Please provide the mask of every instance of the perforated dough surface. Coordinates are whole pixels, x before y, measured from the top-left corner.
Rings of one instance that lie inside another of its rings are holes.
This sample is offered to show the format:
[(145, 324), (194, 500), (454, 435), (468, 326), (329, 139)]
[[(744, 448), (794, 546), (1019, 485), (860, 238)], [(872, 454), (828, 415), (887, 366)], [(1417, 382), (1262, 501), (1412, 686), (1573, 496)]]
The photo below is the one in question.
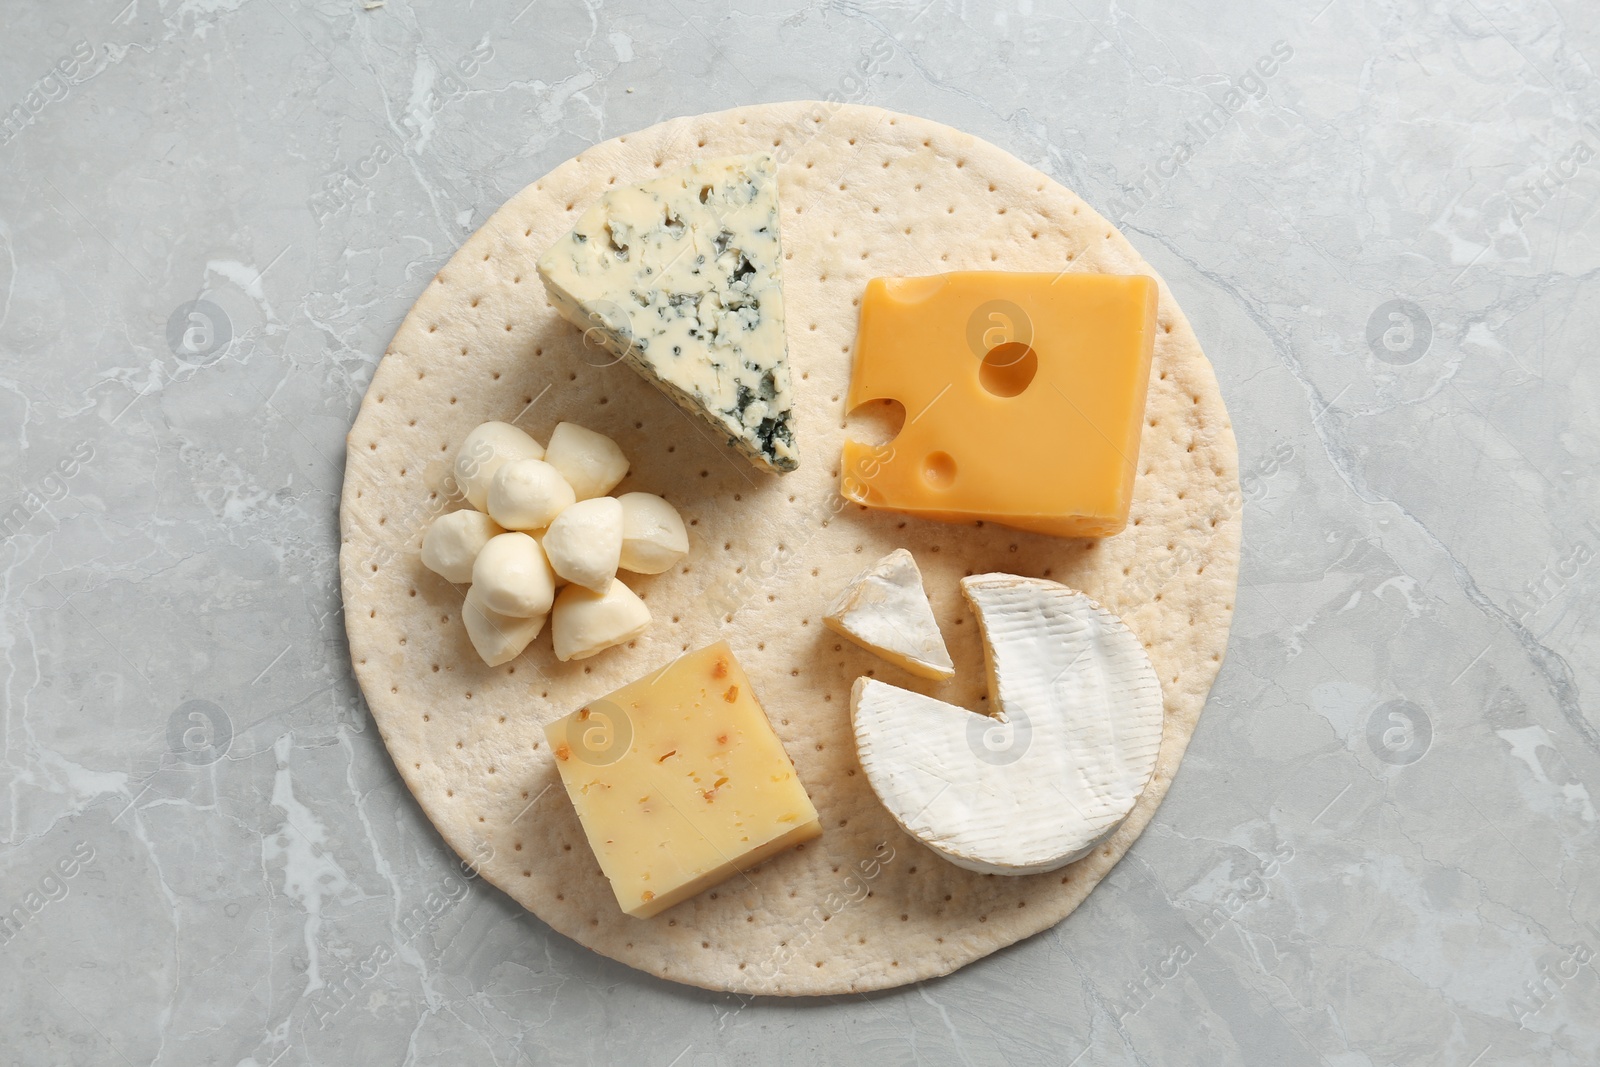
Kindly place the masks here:
[[(465, 243), (417, 300), (379, 364), (350, 434), (341, 512), (344, 610), (354, 668), (377, 725), (406, 783), (443, 837), (486, 878), (557, 930), (594, 950), (662, 978), (744, 994), (817, 995), (872, 990), (941, 975), (1058, 922), (1084, 899), (1146, 826), (1174, 776), (1223, 656), (1235, 594), (1240, 532), (1236, 445), (1210, 364), (1164, 283), (1132, 525), (1104, 542), (1056, 539), (992, 526), (946, 526), (844, 504), (836, 490), (858, 300), (868, 278), (973, 269), (1154, 273), (1121, 234), (1075, 195), (996, 147), (937, 123), (866, 107), (807, 102), (758, 106), (672, 121), (592, 147), (516, 195)], [(903, 834), (876, 799), (857, 763), (847, 706), (852, 682), (863, 673), (979, 710), (987, 707), (979, 632), (958, 594), (959, 577), (988, 570), (1049, 577), (1084, 591), (1122, 616), (1146, 643), (1165, 692), (1165, 732), (1156, 776), (1127, 822), (1099, 851), (1059, 872), (1019, 878), (979, 875), (954, 867)], [(549, 306), (533, 264), (601, 192), (708, 158), (766, 149), (779, 157), (787, 325), (802, 467), (782, 477), (758, 472), (629, 369), (592, 347)], [(729, 639), (822, 816), (824, 835), (649, 921), (623, 916), (598, 869), (542, 739), (541, 726), (694, 647)], [(472, 651), (459, 618), (463, 592), (420, 566), (420, 539), (433, 514), (467, 505), (441, 497), (451, 456), (470, 429), (489, 418), (515, 422), (541, 440), (563, 419), (612, 435), (633, 462), (619, 491), (648, 490), (672, 500), (690, 525), (691, 553), (678, 570), (629, 582), (650, 606), (656, 625), (635, 643), (574, 664), (555, 662), (546, 634), (513, 663), (488, 669)], [(899, 546), (914, 552), (959, 673), (941, 685), (902, 672), (825, 628), (821, 618), (832, 595), (865, 564)]]

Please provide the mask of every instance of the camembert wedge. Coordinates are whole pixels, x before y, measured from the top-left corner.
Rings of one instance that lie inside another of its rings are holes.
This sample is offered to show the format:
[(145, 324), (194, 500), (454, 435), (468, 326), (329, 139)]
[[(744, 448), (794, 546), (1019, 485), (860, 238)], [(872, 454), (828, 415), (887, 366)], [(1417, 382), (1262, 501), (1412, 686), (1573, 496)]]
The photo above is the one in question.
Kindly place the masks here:
[(1083, 594), (1051, 581), (1001, 574), (983, 574), (962, 579), (963, 592), (975, 611), (984, 639), (991, 699), (998, 713), (992, 718), (865, 677), (857, 680), (852, 692), (852, 716), (860, 760), (870, 784), (896, 821), (912, 836), (960, 867), (985, 873), (1019, 875), (1051, 871), (1087, 854), (1121, 825), (1152, 777), (1162, 737), (1163, 705), (1160, 684), (1138, 638), (1120, 619)]
[(606, 193), (542, 257), (537, 267), (553, 303), (564, 317), (644, 376), (690, 413), (706, 420), (757, 467), (782, 473), (798, 467), (784, 322), (776, 165), (770, 155), (758, 154), (697, 163), (681, 172)]
[(954, 666), (927, 598), (919, 569), (910, 551), (898, 548), (878, 561), (851, 581), (829, 608), (823, 622), (832, 629), (891, 662), (919, 676), (942, 681), (954, 676)]

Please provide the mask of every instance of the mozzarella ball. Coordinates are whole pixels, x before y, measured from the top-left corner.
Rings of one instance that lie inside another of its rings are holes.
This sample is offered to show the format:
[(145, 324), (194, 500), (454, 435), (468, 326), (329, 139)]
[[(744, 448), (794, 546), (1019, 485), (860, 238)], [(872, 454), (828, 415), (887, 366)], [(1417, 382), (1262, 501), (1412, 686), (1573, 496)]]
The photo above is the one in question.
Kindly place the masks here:
[(503, 464), (512, 460), (544, 458), (545, 448), (519, 428), (503, 422), (491, 421), (482, 424), (470, 432), (458, 450), (454, 463), (454, 477), (460, 491), (477, 510), (486, 512), (488, 496), (493, 477)]
[(420, 554), (422, 563), (447, 581), (458, 584), (471, 581), (474, 560), (487, 542), (505, 531), (492, 518), (477, 511), (464, 509), (438, 516), (430, 525), (424, 536)]
[(689, 547), (686, 529), (681, 517), (674, 507), (662, 498), (653, 494), (633, 492), (617, 498), (622, 507), (622, 540), (619, 564), (621, 569), (643, 574), (657, 574), (665, 571), (686, 555)]
[[(568, 580), (555, 572), (552, 567), (552, 574), (555, 588), (559, 589), (568, 583)], [(544, 531), (538, 531), (529, 533), (540, 545), (542, 552), (544, 548), (543, 541)], [(548, 562), (548, 552), (545, 553)]]
[(501, 465), (491, 481), (487, 502), (487, 511), (505, 529), (524, 531), (544, 528), (576, 499), (573, 490), (556, 468), (544, 461), (536, 459), (510, 460)]
[(554, 576), (538, 542), (526, 533), (508, 532), (491, 538), (479, 553), (473, 567), (472, 584), (480, 604), (498, 613), (519, 618), (530, 618), (550, 612), (554, 596)]
[(572, 487), (579, 501), (605, 495), (621, 481), (629, 469), (628, 461), (616, 443), (606, 436), (572, 423), (558, 423), (552, 433), (545, 460), (557, 469)]
[(565, 587), (556, 599), (551, 618), (553, 647), (558, 660), (565, 661), (587, 658), (603, 650), (629, 641), (641, 635), (650, 626), (651, 616), (643, 601), (621, 581), (612, 581), (603, 594), (575, 584)]
[(619, 563), (623, 534), (623, 505), (613, 497), (598, 497), (576, 503), (559, 514), (542, 536), (542, 544), (554, 572), (572, 583), (603, 593), (612, 581)]
[(548, 617), (545, 613), (525, 619), (502, 614), (484, 606), (474, 587), (468, 590), (462, 612), (462, 616), (468, 636), (474, 648), (489, 667), (499, 666), (517, 657), (540, 633)]

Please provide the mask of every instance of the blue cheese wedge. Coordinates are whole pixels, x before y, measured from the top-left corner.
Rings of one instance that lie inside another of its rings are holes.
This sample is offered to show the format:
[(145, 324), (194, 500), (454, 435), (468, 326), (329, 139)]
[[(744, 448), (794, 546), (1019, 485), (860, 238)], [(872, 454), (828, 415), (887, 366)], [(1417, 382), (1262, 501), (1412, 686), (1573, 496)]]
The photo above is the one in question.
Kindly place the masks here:
[(606, 193), (539, 261), (538, 270), (552, 301), (562, 315), (653, 383), (687, 411), (706, 420), (757, 467), (782, 473), (798, 467), (784, 324), (776, 165), (769, 155), (757, 154), (698, 163), (675, 174)]

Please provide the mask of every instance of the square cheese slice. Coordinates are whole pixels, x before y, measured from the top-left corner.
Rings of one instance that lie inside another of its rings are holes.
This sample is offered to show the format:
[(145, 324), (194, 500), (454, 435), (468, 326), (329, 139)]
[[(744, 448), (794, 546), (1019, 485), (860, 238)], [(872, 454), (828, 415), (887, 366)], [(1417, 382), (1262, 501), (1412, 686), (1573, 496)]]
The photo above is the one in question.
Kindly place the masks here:
[(1156, 326), (1157, 283), (1150, 277), (1079, 273), (961, 272), (932, 277), (872, 279), (863, 297), (848, 410), (875, 400), (897, 400), (906, 410), (902, 430), (885, 446), (846, 441), (841, 472), (842, 494), (852, 501), (943, 521), (985, 520), (1059, 536), (1101, 537), (1117, 533), (1126, 525), (1132, 497)]
[(646, 919), (822, 832), (817, 813), (727, 642), (720, 642), (689, 654), (545, 727), (557, 768), (592, 848), (625, 914)]

